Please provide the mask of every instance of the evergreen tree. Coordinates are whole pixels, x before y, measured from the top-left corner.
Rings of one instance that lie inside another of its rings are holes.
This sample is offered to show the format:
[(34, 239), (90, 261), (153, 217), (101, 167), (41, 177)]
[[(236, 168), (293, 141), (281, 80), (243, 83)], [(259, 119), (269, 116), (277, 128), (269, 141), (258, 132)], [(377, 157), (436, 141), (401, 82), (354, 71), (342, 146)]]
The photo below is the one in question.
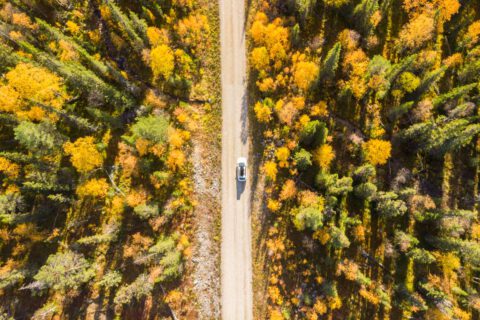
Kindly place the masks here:
[(94, 271), (91, 267), (91, 264), (80, 254), (70, 251), (66, 251), (62, 253), (57, 253), (49, 256), (45, 265), (41, 267), (39, 271), (34, 278), (40, 287), (51, 288), (62, 293), (66, 293), (77, 290), (81, 286), (89, 281), (94, 275)]
[(328, 52), (323, 62), (322, 67), (320, 73), (320, 79), (329, 80), (333, 80), (335, 77), (336, 70), (337, 70), (341, 52), (341, 43), (337, 42)]

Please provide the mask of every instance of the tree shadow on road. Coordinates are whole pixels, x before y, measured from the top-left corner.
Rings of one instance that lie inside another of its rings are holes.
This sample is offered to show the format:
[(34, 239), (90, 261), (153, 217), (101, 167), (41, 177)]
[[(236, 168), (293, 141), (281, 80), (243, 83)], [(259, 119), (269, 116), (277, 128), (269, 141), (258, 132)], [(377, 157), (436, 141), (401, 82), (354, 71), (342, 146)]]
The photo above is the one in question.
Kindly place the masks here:
[(252, 3), (252, 0), (246, 0), (245, 6), (245, 10), (244, 25), (243, 32), (245, 35), (246, 28), (248, 24), (249, 14)]
[(240, 117), (241, 123), (241, 140), (243, 144), (247, 143), (249, 133), (248, 130), (248, 102), (246, 93), (244, 93), (242, 97), (242, 108)]

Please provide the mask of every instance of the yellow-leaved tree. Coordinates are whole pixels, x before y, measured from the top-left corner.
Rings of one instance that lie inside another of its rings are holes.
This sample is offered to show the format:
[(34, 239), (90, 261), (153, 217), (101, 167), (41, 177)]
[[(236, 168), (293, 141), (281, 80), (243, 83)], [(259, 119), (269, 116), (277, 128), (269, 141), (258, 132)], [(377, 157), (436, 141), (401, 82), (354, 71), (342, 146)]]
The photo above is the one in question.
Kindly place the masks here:
[(185, 154), (182, 150), (176, 149), (172, 149), (169, 153), (167, 160), (167, 165), (170, 170), (175, 171), (180, 170), (184, 166), (186, 162), (186, 158)]
[(5, 75), (6, 83), (0, 86), (0, 111), (14, 113), (21, 119), (25, 119), (37, 121), (41, 120), (47, 116), (52, 120), (56, 120), (58, 116), (45, 110), (40, 106), (36, 105), (35, 102), (46, 105), (54, 109), (61, 110), (68, 96), (65, 87), (61, 78), (43, 67), (38, 67), (28, 63), (18, 63), (15, 68), (10, 71)]
[(426, 42), (432, 39), (435, 28), (435, 23), (434, 18), (427, 14), (421, 14), (414, 18), (409, 21), (402, 29), (399, 34), (399, 41), (402, 47), (410, 49), (420, 47)]
[(283, 320), (284, 318), (282, 314), (279, 310), (275, 309), (271, 309), (270, 312), (270, 319), (273, 320)]
[(268, 52), (266, 47), (262, 46), (253, 49), (250, 55), (250, 64), (259, 72), (265, 71), (265, 69), (269, 66), (270, 62), (270, 60)]
[(469, 47), (471, 47), (477, 43), (480, 39), (480, 20), (476, 20), (478, 21), (473, 22), (468, 28), (466, 35), (464, 37)]
[(86, 173), (92, 170), (100, 167), (103, 163), (103, 159), (101, 154), (98, 150), (94, 142), (94, 138), (90, 136), (86, 136), (78, 139), (74, 143), (69, 142), (65, 143), (63, 147), (67, 155), (70, 155), (72, 164), (76, 168), (78, 172), (82, 173)]
[(256, 44), (260, 44), (263, 40), (265, 36), (265, 32), (266, 30), (265, 25), (268, 21), (268, 18), (265, 13), (261, 12), (257, 12), (255, 16), (254, 21), (250, 30), (251, 37), (252, 37), (255, 43)]
[(323, 169), (328, 169), (332, 161), (335, 157), (335, 154), (331, 145), (325, 144), (321, 146), (314, 152), (314, 161)]
[(273, 161), (268, 161), (264, 164), (263, 169), (265, 174), (269, 180), (274, 181), (276, 180), (277, 173), (278, 171), (276, 163)]
[(149, 42), (152, 47), (156, 47), (161, 45), (164, 44), (168, 44), (169, 40), (168, 38), (168, 34), (166, 30), (159, 29), (155, 27), (148, 27), (147, 30), (147, 36), (149, 40)]
[(11, 87), (7, 85), (5, 85), (0, 87), (0, 111), (12, 113), (16, 111), (19, 107), (20, 96), (18, 92), (16, 91)]
[(150, 56), (150, 65), (153, 73), (154, 79), (158, 79), (161, 75), (165, 80), (169, 78), (172, 74), (174, 69), (174, 53), (168, 45), (162, 44), (152, 49)]
[(372, 165), (381, 165), (385, 164), (390, 157), (391, 153), (391, 142), (377, 139), (373, 139), (363, 144), (363, 150), (365, 155), (365, 159)]
[(349, 81), (345, 83), (349, 87), (356, 98), (359, 99), (364, 95), (367, 89), (366, 82), (365, 84), (364, 76), (367, 71), (369, 59), (365, 52), (360, 48), (358, 49), (354, 49), (346, 51), (342, 65), (344, 72), (348, 73), (349, 77)]
[(175, 29), (179, 37), (181, 42), (186, 46), (191, 47), (198, 49), (202, 49), (206, 43), (206, 38), (210, 31), (210, 27), (208, 21), (208, 19), (205, 15), (198, 13), (192, 14), (180, 20), (175, 27)]
[(255, 55), (265, 57), (265, 53), (268, 53), (269, 58), (273, 61), (275, 61), (275, 67), (278, 71), (282, 65), (282, 62), (288, 57), (287, 53), (290, 47), (289, 34), (288, 29), (282, 26), (283, 22), (282, 19), (278, 18), (269, 23), (266, 15), (262, 12), (258, 12), (255, 17), (255, 20), (250, 30), (250, 33), (256, 47), (260, 48), (264, 47), (261, 52), (257, 51)]
[(305, 54), (301, 54), (297, 52), (297, 53), (293, 55), (292, 60), (294, 64), (294, 81), (297, 87), (302, 90), (306, 91), (317, 77), (319, 72), (318, 65), (311, 61), (307, 61)]
[(0, 157), (0, 173), (2, 173), (11, 178), (15, 178), (18, 176), (20, 168), (19, 165), (18, 165), (3, 157)]
[(267, 207), (270, 211), (274, 212), (278, 211), (281, 207), (281, 205), (279, 201), (272, 199), (268, 199), (267, 203)]
[(256, 116), (257, 120), (262, 123), (266, 123), (270, 121), (272, 118), (272, 111), (271, 107), (266, 104), (267, 103), (257, 102), (254, 107), (254, 109)]
[(453, 15), (457, 13), (459, 11), (460, 7), (461, 6), (459, 1), (457, 0), (438, 0), (438, 6), (440, 7), (440, 11), (443, 18), (447, 21), (449, 21)]
[(276, 157), (279, 162), (279, 166), (283, 168), (283, 167), (287, 167), (290, 154), (290, 150), (286, 147), (281, 147), (276, 150)]
[(109, 186), (106, 180), (107, 179), (102, 178), (100, 179), (92, 179), (79, 186), (76, 191), (76, 192), (79, 197), (83, 197), (104, 198), (107, 194), (107, 193)]

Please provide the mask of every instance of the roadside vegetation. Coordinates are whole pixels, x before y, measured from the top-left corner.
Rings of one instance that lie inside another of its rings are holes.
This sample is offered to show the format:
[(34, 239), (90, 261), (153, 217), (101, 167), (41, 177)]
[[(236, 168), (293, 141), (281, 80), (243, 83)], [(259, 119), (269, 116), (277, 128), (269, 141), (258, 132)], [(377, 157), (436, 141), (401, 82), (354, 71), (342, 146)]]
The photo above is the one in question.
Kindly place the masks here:
[[(218, 34), (216, 21), (211, 27), (207, 6), (194, 0), (144, 1), (135, 2), (103, 0), (81, 1), (0, 1), (0, 319), (77, 319), (81, 318), (158, 319), (175, 315), (181, 319), (198, 317), (197, 292), (193, 286), (191, 258), (199, 246), (194, 236), (197, 186), (193, 178), (195, 169), (191, 161), (193, 139), (206, 124), (220, 118), (218, 85), (218, 68), (214, 59)], [(214, 220), (207, 231), (216, 227)], [(211, 132), (204, 134), (218, 140)]]
[(480, 315), (479, 277), (480, 259), (480, 225), (478, 219), (479, 149), (480, 1), (447, 0), (279, 0), (253, 2), (248, 27), (251, 113), (255, 116), (254, 127), (264, 135), (255, 139), (256, 150), (261, 153), (260, 176), (254, 192), (262, 205), (256, 206), (260, 232), (255, 255), (257, 276), (264, 275), (264, 281), (256, 281), (256, 317), (265, 319), (477, 319)]

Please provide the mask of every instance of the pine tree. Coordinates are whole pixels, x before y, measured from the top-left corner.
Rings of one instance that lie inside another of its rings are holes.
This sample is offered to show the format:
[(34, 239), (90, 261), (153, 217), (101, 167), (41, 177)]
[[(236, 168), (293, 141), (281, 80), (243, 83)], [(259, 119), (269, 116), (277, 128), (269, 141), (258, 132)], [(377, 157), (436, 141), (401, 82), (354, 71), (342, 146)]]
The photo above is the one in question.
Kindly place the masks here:
[(56, 254), (49, 256), (45, 265), (41, 267), (39, 271), (34, 278), (40, 287), (51, 288), (62, 293), (66, 293), (77, 290), (81, 286), (89, 281), (94, 275), (94, 271), (91, 267), (90, 263), (80, 254), (75, 253), (71, 251), (64, 251), (66, 252)]
[(320, 75), (320, 79), (327, 80), (332, 80), (335, 78), (335, 74), (338, 67), (338, 64), (340, 57), (342, 47), (340, 42), (337, 42), (328, 52), (323, 62), (321, 69)]
[(366, 36), (370, 35), (378, 22), (374, 20), (375, 15), (380, 14), (378, 0), (362, 0), (355, 8), (353, 13), (356, 29), (358, 30)]
[(169, 237), (162, 236), (157, 242), (154, 246), (149, 249), (149, 253), (153, 256), (153, 260), (159, 264), (162, 268), (162, 272), (158, 279), (161, 282), (175, 279), (180, 274), (182, 267), (182, 257), (181, 253), (178, 249), (173, 238)]
[(59, 134), (54, 126), (49, 122), (42, 122), (39, 124), (35, 124), (31, 122), (23, 121), (14, 130), (15, 138), (27, 151), (42, 155), (58, 151), (60, 146), (62, 145), (66, 138)]
[(152, 291), (154, 286), (152, 282), (146, 273), (140, 275), (131, 283), (127, 285), (122, 285), (117, 291), (114, 300), (115, 305), (120, 306), (131, 303), (132, 300), (139, 301), (143, 298), (147, 296)]
[(139, 35), (135, 29), (132, 22), (113, 1), (109, 0), (104, 0), (105, 3), (113, 20), (118, 23), (122, 32), (128, 40), (133, 50), (139, 52), (146, 47), (142, 39), (146, 39), (146, 34)]

